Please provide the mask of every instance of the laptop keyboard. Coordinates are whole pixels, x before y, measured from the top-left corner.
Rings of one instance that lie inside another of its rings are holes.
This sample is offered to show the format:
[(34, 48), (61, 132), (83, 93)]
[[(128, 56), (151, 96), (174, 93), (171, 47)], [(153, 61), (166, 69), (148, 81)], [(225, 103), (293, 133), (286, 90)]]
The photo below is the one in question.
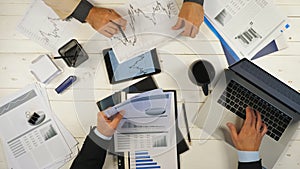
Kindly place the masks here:
[(231, 80), (221, 96), (218, 100), (219, 105), (220, 104), (233, 113), (244, 119), (246, 118), (245, 110), (248, 105), (261, 113), (262, 121), (267, 125), (268, 129), (267, 135), (268, 135), (275, 140), (278, 141), (290, 122), (291, 122), (292, 118), (281, 111), (272, 105), (253, 93), (235, 81)]

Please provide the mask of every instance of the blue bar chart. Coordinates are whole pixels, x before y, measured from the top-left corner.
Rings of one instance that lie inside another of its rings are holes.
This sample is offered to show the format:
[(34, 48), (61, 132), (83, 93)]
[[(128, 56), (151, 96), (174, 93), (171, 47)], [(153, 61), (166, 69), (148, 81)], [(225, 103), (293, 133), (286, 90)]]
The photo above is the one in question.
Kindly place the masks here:
[(150, 152), (144, 151), (138, 151), (130, 153), (131, 162), (130, 167), (131, 165), (131, 169), (157, 169), (162, 167), (153, 159), (149, 153)]

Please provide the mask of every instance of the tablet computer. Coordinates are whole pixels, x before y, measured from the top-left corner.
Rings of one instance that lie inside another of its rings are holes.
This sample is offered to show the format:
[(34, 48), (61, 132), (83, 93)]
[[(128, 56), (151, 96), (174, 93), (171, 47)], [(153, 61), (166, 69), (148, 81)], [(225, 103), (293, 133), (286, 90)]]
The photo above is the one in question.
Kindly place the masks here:
[(161, 71), (157, 54), (156, 49), (152, 49), (152, 50), (140, 55), (136, 57), (121, 63), (119, 63), (112, 49), (110, 48), (111, 49), (107, 49), (103, 50), (103, 53), (107, 71), (110, 83), (113, 84), (126, 81), (155, 74), (160, 73)]

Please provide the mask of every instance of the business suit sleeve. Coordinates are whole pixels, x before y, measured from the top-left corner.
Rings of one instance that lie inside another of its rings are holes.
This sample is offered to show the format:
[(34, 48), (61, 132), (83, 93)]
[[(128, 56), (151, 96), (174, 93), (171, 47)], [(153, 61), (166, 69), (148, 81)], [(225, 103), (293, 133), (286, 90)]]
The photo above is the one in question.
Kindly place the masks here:
[(199, 4), (203, 6), (204, 2), (204, 0), (185, 0), (182, 2), (194, 2)]
[(110, 141), (104, 140), (97, 136), (92, 129), (89, 134), (86, 138), (84, 143), (79, 153), (73, 162), (71, 166), (71, 169), (100, 169), (102, 168), (105, 161), (106, 156), (108, 147), (110, 146)]
[(43, 0), (48, 6), (52, 8), (57, 15), (62, 19), (65, 19), (70, 16), (79, 4), (82, 1), (80, 0)]
[(88, 15), (90, 10), (94, 7), (89, 1), (85, 0), (44, 0), (45, 3), (54, 10), (54, 11), (61, 19), (65, 19), (71, 16), (75, 18), (81, 22), (84, 23), (86, 18)]
[(261, 160), (254, 162), (239, 162), (238, 165), (238, 169), (262, 169), (262, 167)]

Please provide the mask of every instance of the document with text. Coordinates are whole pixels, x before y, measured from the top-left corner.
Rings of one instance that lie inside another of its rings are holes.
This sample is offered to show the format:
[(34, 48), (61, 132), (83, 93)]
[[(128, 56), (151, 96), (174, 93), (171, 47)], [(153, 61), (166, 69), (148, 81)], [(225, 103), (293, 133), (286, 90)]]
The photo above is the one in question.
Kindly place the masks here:
[(1, 137), (8, 162), (8, 166), (15, 169), (30, 168), (30, 169), (51, 168), (58, 168), (77, 154), (76, 149), (77, 142), (67, 130), (63, 126), (57, 118), (51, 111), (49, 103), (45, 99), (45, 91), (41, 91), (37, 84), (32, 84), (15, 94), (0, 101), (0, 137)]

